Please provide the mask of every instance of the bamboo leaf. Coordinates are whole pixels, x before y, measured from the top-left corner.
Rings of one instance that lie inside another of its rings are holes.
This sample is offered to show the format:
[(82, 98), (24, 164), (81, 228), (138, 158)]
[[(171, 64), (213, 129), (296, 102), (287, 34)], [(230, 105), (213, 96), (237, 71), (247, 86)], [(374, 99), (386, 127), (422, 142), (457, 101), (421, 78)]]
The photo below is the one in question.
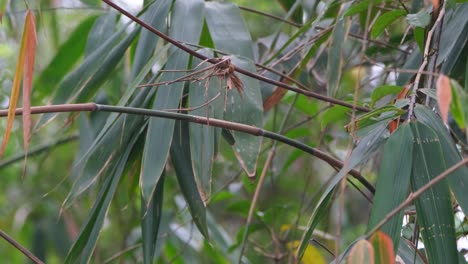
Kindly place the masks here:
[(371, 243), (368, 241), (364, 239), (362, 239), (357, 242), (353, 247), (350, 252), (347, 259), (347, 263), (352, 264), (363, 264), (361, 263), (371, 264), (375, 263), (374, 260), (374, 250)]
[(437, 96), (437, 100), (440, 112), (441, 112), (441, 117), (445, 125), (448, 121), (448, 116), (451, 100), (452, 102), (452, 91), (450, 83), (450, 79), (445, 75), (444, 76), (443, 74), (439, 76), (436, 86)]
[[(421, 227), (421, 231), (425, 248), (430, 263), (457, 263), (458, 259), (453, 217), (450, 193), (446, 180), (443, 180), (423, 194), (416, 201), (416, 211), (418, 216), (417, 220)], [(416, 191), (445, 170), (446, 166), (438, 136), (431, 128), (419, 122), (411, 123), (412, 131), (415, 137), (411, 183), (412, 190)]]
[(317, 213), (324, 209), (328, 205), (326, 205), (331, 198), (331, 192), (347, 173), (361, 163), (373, 157), (374, 154), (385, 141), (384, 135), (385, 137), (386, 128), (384, 124), (382, 124), (373, 129), (367, 136), (363, 137), (351, 154), (348, 165), (342, 169), (327, 182), (325, 190), (322, 194), (307, 225), (307, 231), (303, 234), (300, 247), (296, 253), (296, 257), (299, 259), (303, 254), (307, 244), (317, 223)]
[(386, 28), (398, 19), (403, 16), (407, 14), (405, 10), (393, 10), (383, 14), (377, 18), (372, 29), (371, 34), (372, 38), (377, 38), (385, 29)]
[(206, 220), (206, 212), (205, 205), (199, 190), (200, 188), (197, 183), (193, 171), (190, 153), (191, 153), (191, 147), (190, 143), (195, 140), (189, 137), (189, 128), (187, 122), (176, 121), (173, 140), (171, 147), (171, 154), (172, 162), (174, 165), (178, 182), (184, 197), (189, 207), (192, 217), (200, 232), (205, 238), (209, 238), (208, 230)]
[(24, 174), (26, 174), (26, 169), (28, 148), (30, 139), (31, 125), (31, 94), (35, 60), (37, 40), (35, 19), (34, 15), (29, 9), (26, 16), (25, 29), (26, 38), (25, 49), (24, 73), (23, 82), (23, 114), (22, 118), (23, 124), (23, 137), (24, 153), (26, 153), (24, 164)]
[(373, 105), (379, 100), (387, 95), (396, 94), (400, 93), (403, 89), (403, 87), (394, 85), (382, 85), (384, 86), (379, 86), (374, 89), (371, 95), (371, 104)]
[(369, 239), (372, 244), (374, 251), (375, 255), (375, 263), (378, 264), (391, 264), (395, 263), (395, 256), (393, 244), (392, 239), (384, 233), (380, 231), (378, 231)]
[[(413, 135), (409, 124), (405, 123), (396, 130), (389, 138), (385, 144), (376, 185), (376, 192), (374, 198), (367, 230), (370, 230), (383, 219), (391, 211), (405, 200), (409, 191), (412, 167), (413, 147)], [(393, 249), (397, 250), (401, 234), (401, 229), (403, 218), (403, 211), (390, 219), (381, 229), (384, 232), (393, 240)]]
[(82, 21), (74, 30), (66, 41), (61, 45), (49, 64), (45, 68), (39, 76), (34, 85), (41, 88), (36, 91), (42, 96), (48, 96), (53, 93), (54, 90), (63, 77), (67, 74), (82, 56), (84, 52), (87, 40), (84, 36), (88, 35), (93, 25), (97, 18), (97, 16), (91, 16)]
[[(418, 120), (418, 121), (431, 128), (435, 131), (440, 141), (440, 145), (442, 146), (443, 156), (447, 167), (450, 167), (461, 161), (462, 158), (449, 133), (439, 117), (436, 114), (426, 107), (418, 104), (415, 108), (415, 114)], [(468, 213), (468, 195), (466, 191), (468, 184), (468, 178), (465, 176), (468, 175), (468, 167), (464, 166), (458, 169), (450, 175), (447, 179), (449, 183), (450, 187), (454, 194), (462, 209), (466, 213)]]
[(143, 264), (149, 264), (153, 263), (153, 260), (157, 243), (158, 243), (158, 233), (162, 215), (163, 197), (164, 175), (162, 175), (159, 180), (154, 194), (150, 203), (148, 207), (147, 207), (143, 198), (141, 198), (141, 209), (142, 222), (141, 224), (142, 230)]
[[(220, 129), (209, 126), (192, 123), (189, 124), (190, 136), (190, 141), (191, 159), (193, 167), (193, 171), (200, 193), (204, 200), (211, 196), (211, 180), (213, 164), (215, 157), (215, 153), (218, 140), (220, 136)], [(190, 85), (189, 96), (189, 106), (196, 109), (191, 112), (192, 115), (207, 117), (212, 118), (223, 119), (224, 111), (223, 94), (222, 87), (219, 87), (218, 80), (205, 83), (201, 82), (195, 82)], [(213, 57), (213, 52), (206, 50), (198, 51), (207, 57)], [(193, 67), (202, 62), (197, 59), (192, 62)], [(199, 108), (216, 97), (218, 98), (202, 108)]]
[[(0, 151), (0, 159), (3, 157), (13, 125), (17, 103), (19, 98), (21, 81), (25, 70), (25, 78), (29, 78), (24, 80), (26, 83), (23, 87), (31, 86), (32, 72), (34, 65), (34, 50), (33, 44), (35, 45), (36, 40), (35, 29), (35, 18), (32, 11), (28, 10), (26, 13), (25, 21), (18, 58), (13, 81), (9, 103), (8, 111), (7, 124), (4, 135)], [(27, 148), (27, 142), (29, 142), (29, 127), (24, 130), (28, 129), (28, 134), (25, 134), (25, 141), (26, 143), (25, 148)], [(26, 119), (30, 119), (30, 114), (25, 114), (27, 115)]]
[(142, 130), (140, 130), (132, 139), (128, 146), (119, 158), (117, 163), (118, 165), (109, 176), (105, 178), (103, 186), (100, 189), (98, 196), (84, 225), (77, 239), (70, 250), (65, 260), (65, 264), (78, 263), (89, 263), (95, 247), (111, 201), (116, 192), (119, 183), (122, 176), (128, 160), (132, 151), (133, 147), (137, 141)]
[[(143, 154), (142, 169), (142, 173), (140, 177), (140, 186), (143, 198), (147, 201), (151, 199), (160, 176), (168, 158), (173, 135), (175, 121), (170, 119), (152, 118), (149, 121), (146, 142)], [(171, 26), (169, 35), (173, 38), (183, 42), (194, 43), (198, 43), (203, 25), (204, 11), (203, 1), (199, 0), (194, 1), (184, 0), (174, 2), (171, 18)], [(184, 85), (183, 83), (175, 83), (162, 87), (158, 90), (156, 98), (153, 105), (153, 109), (173, 109), (178, 107), (181, 98)], [(187, 69), (189, 64), (189, 56), (184, 52), (174, 47), (170, 50), (171, 55), (166, 66), (167, 69)], [(162, 81), (174, 80), (182, 76), (185, 73), (177, 72), (170, 72), (162, 76)]]
[(342, 52), (343, 44), (347, 36), (346, 23), (346, 19), (341, 19), (336, 22), (332, 35), (332, 43), (328, 53), (327, 74), (327, 80), (328, 78), (327, 86), (327, 90), (328, 96), (334, 97), (338, 90), (340, 83), (341, 78), (342, 62)]
[[(205, 2), (206, 14), (206, 19), (209, 31), (216, 48), (216, 49), (224, 51), (234, 55), (237, 55), (253, 59), (252, 39), (243, 19), (241, 15), (238, 7), (231, 3), (209, 2)], [(221, 16), (224, 19), (220, 19)]]

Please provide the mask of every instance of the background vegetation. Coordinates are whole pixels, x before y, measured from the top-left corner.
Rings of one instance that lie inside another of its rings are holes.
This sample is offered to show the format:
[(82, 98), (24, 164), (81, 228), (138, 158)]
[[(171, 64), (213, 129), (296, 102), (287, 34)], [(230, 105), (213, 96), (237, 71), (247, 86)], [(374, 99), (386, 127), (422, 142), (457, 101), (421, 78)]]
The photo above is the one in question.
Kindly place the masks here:
[[(465, 213), (468, 208), (467, 126), (468, 110), (468, 4), (463, 1), (388, 1), (374, 0), (352, 1), (258, 1), (148, 0), (130, 5), (124, 1), (92, 0), (72, 1), (0, 1), (1, 24), (0, 29), (0, 102), (4, 140), (2, 144), (0, 199), (0, 256), (9, 263), (24, 263), (28, 257), (39, 263), (310, 263), (345, 261), (356, 263), (464, 263), (467, 250)], [(16, 113), (25, 117), (12, 118), (17, 104), (25, 109)], [(31, 252), (20, 252), (21, 246)]]

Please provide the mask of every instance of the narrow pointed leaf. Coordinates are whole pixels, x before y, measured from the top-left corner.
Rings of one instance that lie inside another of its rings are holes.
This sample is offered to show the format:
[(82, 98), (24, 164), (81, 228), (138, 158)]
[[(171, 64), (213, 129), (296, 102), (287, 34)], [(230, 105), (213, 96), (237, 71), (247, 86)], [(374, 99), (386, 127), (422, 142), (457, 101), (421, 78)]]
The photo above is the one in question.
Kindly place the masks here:
[[(412, 166), (413, 146), (413, 135), (409, 124), (405, 123), (396, 130), (389, 138), (385, 144), (384, 151), (380, 166), (372, 208), (368, 226), (368, 230), (370, 230), (383, 219), (392, 210), (405, 200), (409, 191)], [(389, 220), (381, 229), (384, 232), (393, 240), (393, 245), (392, 249), (398, 249), (399, 240), (401, 235), (401, 229), (403, 217), (403, 210)]]
[[(111, 11), (104, 14), (97, 18), (90, 31), (88, 37), (86, 41), (85, 51), (84, 53), (86, 57), (90, 55), (109, 39), (111, 38), (114, 33), (114, 30), (117, 16), (116, 12)], [(80, 37), (83, 38), (83, 36)]]
[(332, 43), (328, 53), (327, 74), (327, 80), (328, 78), (327, 86), (327, 90), (328, 96), (335, 96), (338, 90), (339, 85), (341, 77), (342, 61), (342, 49), (347, 33), (345, 19), (341, 19), (336, 22), (332, 35)]
[[(259, 82), (255, 79), (241, 75), (239, 76), (244, 87), (244, 93), (241, 99), (239, 92), (233, 90), (225, 91), (227, 94), (225, 120), (259, 127), (263, 127), (263, 107)], [(232, 131), (235, 143), (232, 147), (239, 163), (249, 177), (254, 177), (256, 173), (256, 168), (258, 156), (259, 156), (262, 139), (263, 138), (236, 131)], [(239, 67), (254, 72), (256, 69), (254, 63), (250, 60), (237, 57), (231, 57), (233, 63)]]
[(141, 130), (133, 136), (132, 139), (127, 148), (118, 159), (118, 165), (112, 173), (108, 175), (100, 189), (98, 196), (84, 225), (77, 240), (74, 243), (65, 260), (65, 264), (78, 263), (89, 263), (95, 247), (111, 201), (116, 192), (119, 183), (125, 168), (133, 147), (138, 139), (141, 132)]
[[(21, 81), (25, 67), (28, 67), (25, 63), (34, 63), (34, 59), (33, 61), (30, 53), (28, 58), (28, 46), (32, 45), (28, 42), (35, 40), (30, 40), (30, 38), (35, 38), (35, 19), (34, 15), (30, 9), (26, 13), (25, 22), (21, 41), (21, 45), (19, 50), (18, 59), (15, 71), (11, 92), (8, 111), (7, 124), (4, 135), (2, 143), (0, 150), (0, 159), (2, 158), (6, 148), (13, 125), (17, 103), (19, 98)], [(30, 85), (30, 80), (28, 80), (28, 84)], [(34, 65), (28, 65), (31, 67)]]
[(374, 251), (375, 263), (378, 264), (391, 264), (395, 263), (395, 256), (393, 244), (392, 239), (383, 232), (382, 231), (378, 231), (369, 239), (372, 244)]
[(206, 10), (206, 19), (209, 31), (216, 48), (217, 49), (229, 53), (233, 55), (237, 55), (253, 59), (252, 39), (241, 15), (238, 7), (231, 3), (209, 2), (205, 2)]
[(156, 188), (155, 193), (148, 207), (145, 205), (145, 201), (141, 199), (142, 230), (143, 264), (152, 264), (158, 239), (159, 227), (161, 221), (163, 200), (164, 180), (164, 175), (162, 175), (158, 183)]
[(60, 82), (82, 56), (85, 49), (87, 39), (82, 36), (87, 36), (98, 16), (91, 16), (82, 21), (71, 33), (69, 37), (60, 47), (52, 59), (39, 76), (38, 80), (35, 81), (35, 85), (41, 88), (36, 91), (42, 96), (49, 96)]
[(384, 124), (382, 124), (373, 129), (370, 133), (361, 140), (351, 154), (347, 168), (342, 168), (339, 172), (330, 179), (326, 186), (325, 190), (322, 194), (307, 225), (307, 231), (303, 234), (300, 247), (296, 253), (296, 257), (299, 259), (303, 254), (308, 242), (317, 223), (316, 212), (321, 211), (320, 207), (325, 207), (323, 203), (330, 200), (331, 193), (347, 173), (358, 165), (365, 161), (369, 160), (385, 141), (384, 134), (385, 136), (386, 129)]
[(377, 18), (372, 29), (371, 34), (372, 38), (377, 38), (385, 29), (386, 28), (398, 19), (408, 13), (404, 10), (393, 10), (383, 14)]
[[(146, 29), (142, 29), (138, 42), (133, 62), (131, 75), (130, 79), (133, 80), (139, 73), (146, 64), (151, 57), (153, 53), (156, 46), (157, 36), (152, 33)], [(142, 20), (153, 27), (157, 29), (163, 29), (166, 25), (166, 18), (168, 14), (172, 1), (156, 1), (149, 6), (147, 10), (144, 14)]]
[[(418, 120), (419, 121), (427, 126), (432, 128), (436, 133), (440, 141), (443, 153), (443, 157), (447, 167), (450, 167), (461, 161), (462, 158), (458, 150), (449, 133), (439, 117), (436, 114), (426, 107), (418, 104), (415, 108), (415, 114)], [(463, 166), (452, 173), (447, 178), (449, 185), (462, 209), (466, 213), (468, 213), (468, 193), (465, 191), (468, 187), (468, 170), (468, 166)]]
[[(211, 194), (211, 180), (213, 164), (215, 156), (215, 151), (220, 132), (219, 128), (199, 124), (189, 123), (190, 137), (190, 147), (191, 159), (193, 166), (193, 172), (202, 197), (205, 199), (209, 198)], [(224, 112), (223, 97), (223, 92), (219, 84), (218, 80), (214, 79), (208, 83), (200, 82), (191, 83), (189, 90), (189, 108), (198, 108), (190, 112), (193, 115), (212, 118), (223, 119)], [(209, 57), (213, 57), (213, 53), (205, 50), (198, 51)], [(192, 62), (193, 67), (202, 62), (197, 59)], [(216, 99), (205, 106), (200, 108), (200, 106), (204, 105), (209, 101), (217, 97)]]
[[(447, 181), (443, 180), (432, 187), (419, 197), (416, 201), (417, 220), (420, 226), (424, 244), (428, 257), (430, 263), (458, 263), (457, 249), (455, 237), (454, 220), (452, 211), (451, 196), (448, 186)], [(444, 171), (446, 167), (439, 139), (434, 131), (429, 127), (421, 123), (418, 122), (410, 124), (415, 138), (414, 145), (413, 165), (411, 181), (411, 187), (414, 192), (426, 184), (432, 179)]]
[[(216, 49), (247, 58), (231, 56), (232, 63), (237, 66), (255, 72), (256, 69), (252, 61), (247, 60), (246, 58), (253, 59), (252, 39), (248, 30), (240, 14), (239, 8), (231, 3), (206, 2), (206, 19), (209, 31)], [(225, 119), (230, 121), (262, 127), (263, 105), (258, 81), (242, 75), (237, 77), (240, 78), (244, 88), (244, 94), (241, 98), (237, 91), (224, 91), (226, 87), (221, 87), (223, 93), (226, 99), (225, 114)], [(257, 137), (233, 131), (232, 133), (235, 143), (232, 147), (241, 166), (245, 171), (249, 177), (254, 177), (256, 172), (256, 164), (262, 139)], [(223, 16), (223, 20), (218, 18)]]
[(363, 264), (361, 263), (371, 264), (375, 263), (374, 260), (374, 251), (372, 245), (369, 241), (363, 239), (361, 240), (360, 240), (354, 245), (349, 254), (346, 263), (351, 264)]
[(193, 173), (191, 158), (190, 154), (191, 152), (191, 147), (190, 142), (194, 141), (189, 135), (189, 128), (187, 122), (177, 121), (176, 122), (173, 141), (171, 148), (171, 157), (176, 173), (177, 179), (183, 195), (189, 207), (192, 218), (202, 235), (208, 238), (208, 230), (206, 220), (206, 211), (203, 199), (200, 194), (198, 185), (195, 179), (195, 175)]
[[(52, 104), (60, 104), (72, 102), (87, 102), (98, 90), (98, 89), (110, 75), (123, 57), (123, 55), (137, 34), (137, 30), (134, 30), (120, 41), (120, 37), (124, 36), (125, 28), (116, 33), (91, 54), (72, 72), (67, 75), (60, 83), (52, 100)], [(42, 117), (37, 126), (43, 125), (57, 115), (53, 114), (46, 114)]]
[(9, 2), (9, 0), (0, 0), (0, 24), (2, 21), (2, 19), (6, 9), (7, 9)]
[(23, 122), (23, 139), (24, 151), (26, 154), (24, 162), (24, 173), (26, 173), (26, 167), (28, 148), (30, 139), (31, 125), (31, 94), (35, 60), (37, 40), (35, 18), (34, 14), (30, 10), (27, 13), (25, 28), (26, 39), (25, 48), (24, 74), (23, 81), (23, 114), (22, 118)]
[[(173, 135), (175, 121), (169, 119), (151, 118), (149, 122), (146, 142), (143, 154), (142, 169), (142, 173), (140, 177), (140, 186), (143, 198), (147, 201), (151, 199), (157, 183), (168, 158)], [(173, 38), (180, 41), (191, 43), (198, 43), (203, 25), (204, 11), (203, 1), (199, 0), (194, 1), (184, 0), (174, 2), (171, 18), (171, 26), (169, 35)], [(153, 109), (171, 109), (178, 108), (182, 95), (184, 84), (180, 82), (165, 86), (159, 88), (153, 105)], [(189, 56), (184, 52), (174, 47), (170, 50), (171, 55), (165, 68), (179, 70), (188, 68)], [(185, 74), (182, 72), (170, 72), (162, 76), (161, 81), (175, 80)]]

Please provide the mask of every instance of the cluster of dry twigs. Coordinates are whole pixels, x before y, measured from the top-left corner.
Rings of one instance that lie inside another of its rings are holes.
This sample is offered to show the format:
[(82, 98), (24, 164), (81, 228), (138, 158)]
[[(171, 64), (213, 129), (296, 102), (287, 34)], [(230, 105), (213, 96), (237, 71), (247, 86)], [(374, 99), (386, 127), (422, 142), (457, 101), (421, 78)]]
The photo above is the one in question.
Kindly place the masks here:
[(224, 111), (226, 111), (227, 97), (228, 91), (232, 90), (236, 90), (242, 99), (243, 95), (243, 84), (239, 77), (235, 74), (235, 67), (228, 56), (224, 56), (221, 58), (214, 58), (215, 62), (211, 65), (201, 69), (195, 70), (205, 63), (209, 60), (204, 60), (193, 69), (189, 70), (162, 70), (165, 72), (190, 72), (190, 73), (177, 79), (161, 82), (139, 85), (138, 88), (147, 87), (151, 87), (172, 84), (178, 82), (183, 82), (187, 81), (194, 82), (199, 81), (197, 82), (205, 81), (205, 95), (208, 96), (208, 90), (210, 83), (212, 77), (217, 77), (219, 82), (220, 89), (216, 95), (201, 106), (190, 108), (167, 109), (167, 111), (178, 111), (180, 110), (191, 111), (208, 105), (215, 100), (221, 95), (223, 85), (223, 81), (225, 81), (224, 102)]

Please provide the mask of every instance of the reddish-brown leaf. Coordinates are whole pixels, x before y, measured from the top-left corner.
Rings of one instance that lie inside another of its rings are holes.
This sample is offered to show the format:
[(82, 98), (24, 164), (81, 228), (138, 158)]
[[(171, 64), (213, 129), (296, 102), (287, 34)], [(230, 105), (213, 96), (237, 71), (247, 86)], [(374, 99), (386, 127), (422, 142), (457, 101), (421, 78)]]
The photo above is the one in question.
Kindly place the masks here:
[(371, 242), (373, 246), (375, 255), (375, 263), (378, 264), (391, 264), (395, 263), (395, 255), (393, 247), (393, 243), (390, 237), (383, 232), (381, 231), (377, 231), (370, 239)]
[(374, 264), (374, 251), (372, 245), (369, 241), (363, 239), (361, 240), (360, 240), (354, 245), (349, 254), (347, 263), (352, 264), (361, 264), (363, 263)]
[(24, 150), (26, 154), (24, 162), (24, 172), (26, 172), (27, 153), (30, 139), (31, 123), (31, 100), (31, 95), (33, 75), (34, 69), (35, 55), (37, 40), (35, 18), (34, 14), (29, 10), (26, 17), (25, 32), (26, 37), (24, 70), (23, 83), (23, 130), (24, 138), (23, 136)]
[(440, 75), (437, 82), (436, 86), (437, 92), (437, 99), (441, 117), (444, 123), (447, 124), (448, 118), (449, 107), (452, 99), (452, 93), (450, 83), (450, 79), (445, 75)]

